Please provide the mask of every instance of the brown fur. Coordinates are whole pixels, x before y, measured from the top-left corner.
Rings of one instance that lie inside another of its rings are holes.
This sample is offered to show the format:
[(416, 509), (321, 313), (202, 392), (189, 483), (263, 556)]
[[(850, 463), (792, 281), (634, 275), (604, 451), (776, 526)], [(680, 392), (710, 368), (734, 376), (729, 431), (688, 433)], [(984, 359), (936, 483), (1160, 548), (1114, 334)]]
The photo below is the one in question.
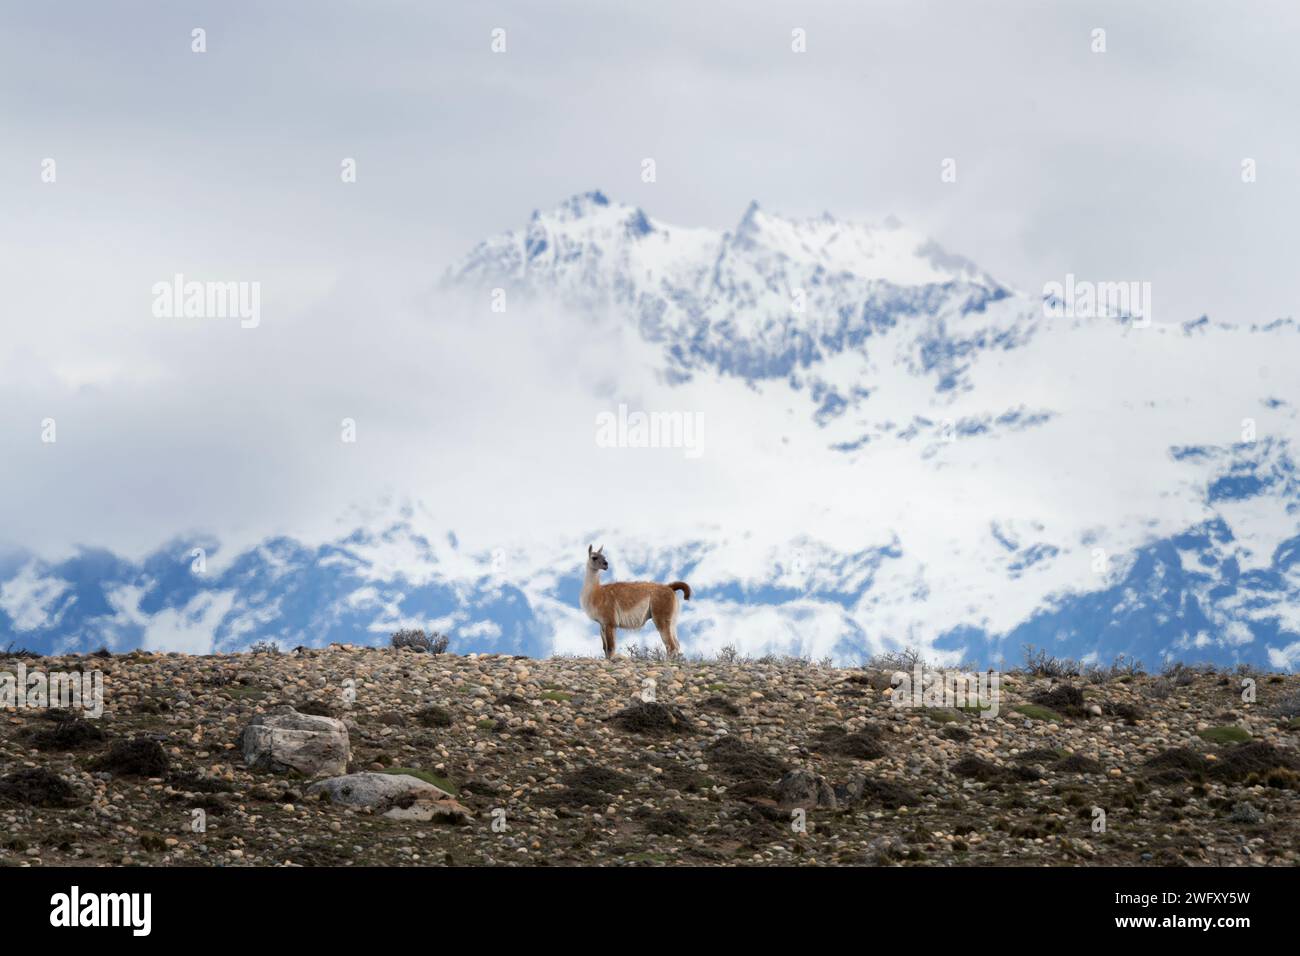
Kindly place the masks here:
[(685, 582), (676, 581), (667, 585), (651, 582), (619, 582), (601, 585), (598, 574), (608, 567), (601, 549), (594, 550), (590, 547), (581, 599), (583, 610), (600, 625), (603, 649), (607, 660), (615, 654), (615, 638), (617, 629), (639, 629), (652, 619), (670, 656), (679, 655), (680, 647), (676, 632), (678, 605), (674, 591), (681, 590), (686, 600), (691, 598), (691, 589)]

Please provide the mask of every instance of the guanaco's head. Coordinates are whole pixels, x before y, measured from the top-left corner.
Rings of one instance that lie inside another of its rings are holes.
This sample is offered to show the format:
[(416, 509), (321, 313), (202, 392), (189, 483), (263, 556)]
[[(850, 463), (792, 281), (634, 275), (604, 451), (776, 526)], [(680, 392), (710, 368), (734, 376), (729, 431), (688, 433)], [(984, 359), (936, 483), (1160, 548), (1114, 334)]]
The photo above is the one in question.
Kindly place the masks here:
[(608, 569), (609, 565), (603, 553), (603, 546), (598, 549), (593, 549), (589, 544), (588, 553), (588, 569), (599, 572)]

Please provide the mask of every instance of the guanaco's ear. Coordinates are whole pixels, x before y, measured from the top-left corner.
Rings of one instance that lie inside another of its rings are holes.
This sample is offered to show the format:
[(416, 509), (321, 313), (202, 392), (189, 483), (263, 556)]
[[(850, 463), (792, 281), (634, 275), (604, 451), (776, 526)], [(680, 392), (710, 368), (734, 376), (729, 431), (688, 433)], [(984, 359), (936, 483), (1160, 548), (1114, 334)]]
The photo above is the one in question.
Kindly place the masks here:
[(588, 550), (589, 558), (593, 553), (593, 549), (592, 545), (589, 544)]
[(598, 548), (597, 548), (595, 553), (599, 555), (603, 553), (603, 546), (602, 546)]

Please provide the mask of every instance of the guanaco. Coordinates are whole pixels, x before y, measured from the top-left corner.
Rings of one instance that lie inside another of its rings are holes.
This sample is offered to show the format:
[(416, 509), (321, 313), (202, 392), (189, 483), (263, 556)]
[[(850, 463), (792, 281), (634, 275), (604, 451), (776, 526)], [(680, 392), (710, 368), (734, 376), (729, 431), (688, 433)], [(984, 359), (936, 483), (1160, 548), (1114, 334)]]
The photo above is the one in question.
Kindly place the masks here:
[(665, 585), (652, 582), (622, 582), (600, 584), (599, 574), (609, 567), (602, 548), (594, 549), (589, 545), (585, 576), (579, 603), (589, 616), (600, 625), (603, 649), (607, 659), (614, 657), (616, 629), (640, 629), (649, 620), (653, 620), (670, 657), (681, 653), (676, 628), (679, 606), (674, 591), (681, 591), (686, 600), (691, 599), (691, 587), (684, 582), (675, 581)]

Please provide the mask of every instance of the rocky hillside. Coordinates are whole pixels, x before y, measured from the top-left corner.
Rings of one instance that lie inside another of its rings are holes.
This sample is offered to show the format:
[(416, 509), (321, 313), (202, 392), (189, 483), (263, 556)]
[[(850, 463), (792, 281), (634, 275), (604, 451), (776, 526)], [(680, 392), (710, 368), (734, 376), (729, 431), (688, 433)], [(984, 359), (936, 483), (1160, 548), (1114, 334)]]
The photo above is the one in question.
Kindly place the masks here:
[[(1080, 683), (1017, 672), (1003, 676), (998, 718), (948, 708), (895, 708), (884, 672), (819, 667), (796, 661), (657, 661), (438, 655), (338, 646), (283, 655), (70, 657), (22, 660), (29, 671), (102, 670), (106, 705), (98, 721), (46, 710), (8, 708), (0, 725), (0, 860), (13, 865), (490, 865), (1089, 864), (1294, 865), (1299, 862), (1300, 677), (1255, 675), (1257, 701), (1243, 703), (1240, 675), (1185, 671), (1162, 677), (1117, 673)], [(15, 672), (20, 660), (0, 658), (0, 671)]]

